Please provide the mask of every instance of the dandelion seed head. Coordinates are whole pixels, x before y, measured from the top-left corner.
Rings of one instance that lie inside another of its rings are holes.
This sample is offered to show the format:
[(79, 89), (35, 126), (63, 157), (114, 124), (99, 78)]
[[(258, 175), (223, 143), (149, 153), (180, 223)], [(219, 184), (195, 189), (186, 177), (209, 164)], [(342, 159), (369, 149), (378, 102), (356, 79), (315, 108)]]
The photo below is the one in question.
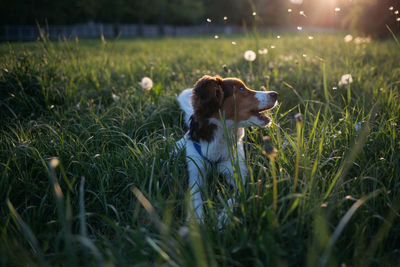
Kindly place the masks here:
[(313, 40), (315, 38), (312, 36), (308, 36), (309, 41), (310, 40)]
[(303, 28), (302, 26), (297, 26), (297, 30), (301, 31)]
[(306, 54), (301, 55), (305, 58), (306, 56), (307, 58), (307, 54)]
[(282, 37), (279, 35), (278, 34), (277, 39), (280, 39)]
[(337, 7), (333, 10), (336, 12), (340, 12), (341, 10), (341, 8)]
[(234, 41), (230, 42), (233, 44), (231, 45), (235, 45), (238, 44)]
[(349, 34), (344, 37), (344, 41), (347, 43), (352, 41), (353, 40), (353, 36)]
[(245, 50), (244, 57), (246, 61), (248, 61), (252, 62), (253, 61), (256, 59), (256, 54), (255, 52), (251, 50), (247, 50), (246, 52)]
[(268, 49), (264, 48), (260, 49), (259, 48), (258, 52), (260, 55), (267, 54), (268, 53)]
[(51, 158), (49, 163), (51, 168), (55, 169), (57, 166), (58, 168), (58, 166), (60, 162), (58, 157), (53, 157)]
[(143, 88), (141, 89), (150, 90), (153, 86), (153, 81), (148, 77), (143, 77), (140, 83), (138, 84)]
[(350, 74), (345, 74), (343, 75), (342, 75), (341, 79), (338, 84), (339, 84), (339, 86), (347, 85), (352, 83), (353, 81), (352, 75)]
[(275, 45), (271, 45), (270, 47), (271, 49), (275, 49), (277, 47)]
[(219, 37), (220, 36), (216, 35), (215, 34), (214, 39), (219, 39)]

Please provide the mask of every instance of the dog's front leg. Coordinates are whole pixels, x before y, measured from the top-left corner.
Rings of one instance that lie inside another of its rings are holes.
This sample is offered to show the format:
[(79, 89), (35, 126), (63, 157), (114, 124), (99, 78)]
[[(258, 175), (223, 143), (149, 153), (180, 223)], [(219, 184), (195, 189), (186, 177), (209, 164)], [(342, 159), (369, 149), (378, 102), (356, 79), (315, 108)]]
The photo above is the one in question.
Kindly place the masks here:
[[(202, 207), (203, 205), (203, 201), (201, 195), (201, 190), (203, 187), (203, 182), (202, 171), (206, 171), (204, 170), (206, 169), (201, 166), (196, 165), (193, 161), (189, 160), (188, 163), (189, 176), (190, 200), (191, 209), (193, 210), (195, 215), (200, 222), (204, 221), (203, 220), (203, 211)], [(203, 161), (201, 160), (200, 161), (196, 161), (200, 163)], [(189, 217), (190, 219), (190, 215), (189, 213)]]

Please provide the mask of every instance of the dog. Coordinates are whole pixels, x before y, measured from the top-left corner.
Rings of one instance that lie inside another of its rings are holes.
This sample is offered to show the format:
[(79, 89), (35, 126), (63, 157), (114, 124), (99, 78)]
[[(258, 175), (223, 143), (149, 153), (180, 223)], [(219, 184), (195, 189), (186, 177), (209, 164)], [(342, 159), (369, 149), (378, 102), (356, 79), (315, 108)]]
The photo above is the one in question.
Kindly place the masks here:
[[(203, 178), (210, 167), (214, 165), (232, 187), (237, 190), (231, 158), (235, 156), (239, 166), (240, 182), (244, 183), (248, 172), (245, 162), (245, 156), (243, 144), (244, 128), (251, 126), (265, 127), (271, 125), (271, 119), (260, 112), (271, 109), (277, 105), (278, 93), (273, 91), (262, 92), (249, 89), (244, 82), (236, 78), (222, 78), (218, 76), (211, 76), (205, 75), (196, 82), (193, 89), (187, 89), (181, 92), (177, 100), (184, 113), (184, 120), (189, 129), (183, 138), (177, 142), (178, 149), (185, 149), (189, 176), (189, 184), (191, 199), (191, 208), (199, 221), (203, 221), (204, 217), (202, 207), (203, 203), (201, 192), (204, 183)], [(236, 155), (232, 155), (226, 134), (231, 135), (232, 140), (236, 143), (237, 151)], [(228, 204), (233, 204), (232, 200), (228, 200)]]

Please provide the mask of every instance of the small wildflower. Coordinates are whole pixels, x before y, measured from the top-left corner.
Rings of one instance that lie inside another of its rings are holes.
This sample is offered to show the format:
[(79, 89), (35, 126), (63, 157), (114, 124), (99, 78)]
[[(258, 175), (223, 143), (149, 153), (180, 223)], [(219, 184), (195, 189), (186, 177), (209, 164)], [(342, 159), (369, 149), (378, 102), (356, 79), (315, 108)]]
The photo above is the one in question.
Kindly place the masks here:
[(303, 28), (302, 26), (297, 26), (297, 30), (301, 31)]
[(391, 11), (395, 8), (392, 6), (390, 6), (389, 9)]
[(264, 48), (260, 49), (259, 48), (258, 53), (262, 55), (264, 54), (267, 54), (268, 53), (268, 49)]
[(234, 41), (230, 42), (233, 44), (231, 45), (235, 45), (238, 44)]
[(58, 158), (59, 157), (53, 157), (51, 158), (49, 164), (50, 162), (50, 167), (54, 169), (57, 167), (58, 167), (58, 166), (60, 162)]
[(275, 49), (277, 47), (275, 45), (271, 45), (270, 47), (271, 49)]
[(305, 15), (304, 11), (300, 11), (299, 13), (301, 16), (305, 16)]
[(256, 54), (255, 52), (251, 50), (247, 50), (246, 52), (245, 50), (244, 57), (246, 61), (250, 61), (250, 62), (255, 60), (256, 58)]
[(306, 57), (307, 57), (307, 54), (304, 54), (301, 56)]
[(226, 16), (224, 16), (223, 19), (225, 21), (227, 21), (228, 17)]
[(209, 23), (211, 23), (213, 21), (209, 18), (208, 18), (205, 20)]
[(140, 83), (139, 84), (142, 88), (146, 90), (150, 90), (153, 86), (153, 81), (148, 77), (143, 77)]
[(219, 36), (217, 35), (214, 36), (215, 39), (219, 39)]
[(347, 43), (352, 41), (353, 40), (353, 36), (349, 34), (344, 37), (344, 41)]
[(337, 90), (337, 87), (332, 87), (332, 90)]
[(356, 125), (354, 127), (356, 131), (360, 131), (362, 127), (362, 122), (360, 122), (356, 123)]
[(291, 13), (292, 11), (293, 10), (289, 8), (288, 11), (288, 13)]
[(120, 98), (119, 96), (113, 93), (112, 94), (112, 98), (114, 102), (118, 102)]
[(312, 36), (308, 36), (309, 41), (310, 40), (313, 40), (315, 38)]
[(397, 10), (393, 12), (395, 13), (393, 14), (398, 15), (399, 14), (399, 10)]
[(279, 35), (278, 34), (277, 39), (280, 39), (282, 37)]
[(341, 8), (337, 7), (333, 10), (336, 12), (340, 12), (341, 10)]
[(256, 12), (253, 12), (252, 15), (255, 16), (256, 16)]

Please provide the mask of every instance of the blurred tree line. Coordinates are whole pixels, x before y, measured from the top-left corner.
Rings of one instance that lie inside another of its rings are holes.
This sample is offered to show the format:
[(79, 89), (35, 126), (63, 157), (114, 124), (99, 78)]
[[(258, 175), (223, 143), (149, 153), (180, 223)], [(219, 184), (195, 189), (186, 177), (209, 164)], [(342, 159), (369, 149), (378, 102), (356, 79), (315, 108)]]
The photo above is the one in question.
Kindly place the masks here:
[[(400, 16), (392, 13), (400, 8), (400, 1), (396, 0), (303, 0), (301, 4), (294, 4), (289, 0), (6, 0), (6, 4), (1, 4), (0, 15), (0, 25), (31, 25), (37, 22), (42, 25), (47, 24), (67, 24), (92, 22), (111, 23), (117, 25), (121, 23), (148, 24), (159, 24), (159, 33), (163, 35), (163, 25), (167, 24), (174, 25), (198, 25), (207, 23), (205, 18), (211, 18), (214, 24), (273, 26), (289, 26), (344, 27), (377, 37), (388, 35), (387, 25), (395, 32), (399, 32), (400, 22), (395, 20)], [(334, 12), (335, 7), (341, 7), (341, 12)], [(305, 16), (298, 14), (304, 10)], [(392, 11), (388, 10), (390, 6), (394, 7)], [(288, 12), (289, 7), (293, 12)]]

